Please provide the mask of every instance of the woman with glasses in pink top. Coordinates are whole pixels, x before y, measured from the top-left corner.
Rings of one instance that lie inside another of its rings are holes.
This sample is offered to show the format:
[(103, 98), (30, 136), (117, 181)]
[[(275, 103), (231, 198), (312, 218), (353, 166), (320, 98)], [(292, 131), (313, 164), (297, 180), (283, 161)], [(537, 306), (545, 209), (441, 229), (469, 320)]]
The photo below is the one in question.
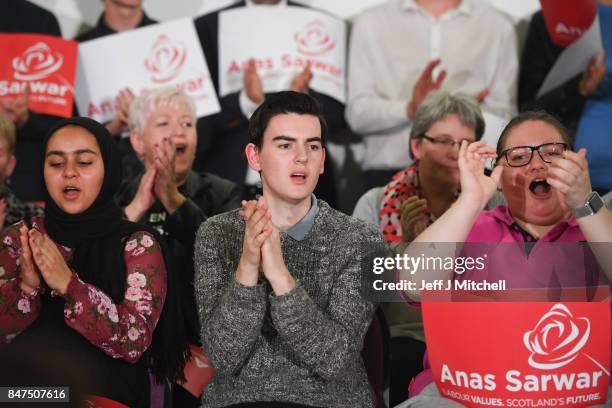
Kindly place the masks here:
[[(595, 243), (612, 242), (612, 216), (597, 193), (592, 191), (585, 148), (575, 152), (571, 150), (569, 137), (563, 126), (552, 116), (544, 112), (524, 112), (510, 121), (499, 138), (496, 151), (481, 141), (469, 144), (464, 142), (460, 147), (458, 162), (460, 177), (461, 193), (453, 205), (439, 218), (416, 238), (406, 252), (410, 253), (423, 248), (423, 243), (445, 243), (454, 242), (499, 244), (508, 243), (505, 248), (522, 248), (522, 252), (505, 252), (497, 264), (489, 265), (485, 272), (458, 275), (451, 271), (429, 271), (421, 276), (400, 272), (401, 279), (451, 280), (468, 279), (506, 280), (508, 289), (580, 286), (590, 286), (610, 282), (612, 275), (610, 255), (606, 254), (595, 245), (591, 248), (599, 265), (595, 274), (588, 275), (577, 273), (576, 264), (571, 258), (550, 256), (551, 243), (573, 243), (584, 242)], [(406, 406), (460, 406), (439, 396), (433, 383), (426, 356), (424, 364), (426, 368), (411, 385), (410, 395), (414, 396), (427, 389)], [(498, 189), (502, 191), (507, 203), (490, 211), (483, 211), (485, 205)], [(489, 177), (484, 174), (485, 163), (494, 158), (497, 164)], [(405, 294), (412, 300), (420, 301), (420, 293), (416, 290)], [(461, 251), (475, 251), (465, 245)], [(513, 266), (509, 267), (508, 256), (512, 257)], [(535, 258), (544, 262), (530, 262)], [(517, 267), (524, 260), (524, 267)]]

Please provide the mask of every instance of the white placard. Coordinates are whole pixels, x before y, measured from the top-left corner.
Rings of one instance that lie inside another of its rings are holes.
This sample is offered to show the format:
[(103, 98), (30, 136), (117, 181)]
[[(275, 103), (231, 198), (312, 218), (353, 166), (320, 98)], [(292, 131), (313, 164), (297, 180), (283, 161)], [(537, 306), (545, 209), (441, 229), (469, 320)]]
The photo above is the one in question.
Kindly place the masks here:
[(601, 32), (599, 22), (599, 17), (597, 14), (590, 28), (577, 40), (565, 49), (560, 55), (551, 69), (548, 73), (538, 93), (536, 98), (540, 98), (541, 96), (554, 89), (585, 70), (594, 56), (601, 52), (603, 48), (601, 37)]
[(220, 97), (241, 90), (243, 86), (243, 71), (250, 58), (255, 59), (265, 92), (274, 92), (288, 89), (292, 79), (310, 63), (313, 76), (309, 87), (319, 92), (324, 93), (344, 103), (346, 99), (345, 85), (346, 67), (346, 25), (343, 21), (321, 12), (300, 7), (266, 6), (232, 8), (219, 14), (219, 63)]
[(193, 97), (196, 104), (197, 117), (217, 113), (220, 109), (202, 49), (191, 19), (182, 19), (166, 23), (153, 25), (85, 42), (79, 45), (78, 65), (75, 97), (80, 114), (88, 116), (102, 122), (112, 119), (114, 115), (114, 99), (121, 89), (129, 87), (137, 94), (144, 90), (168, 86), (177, 86)]

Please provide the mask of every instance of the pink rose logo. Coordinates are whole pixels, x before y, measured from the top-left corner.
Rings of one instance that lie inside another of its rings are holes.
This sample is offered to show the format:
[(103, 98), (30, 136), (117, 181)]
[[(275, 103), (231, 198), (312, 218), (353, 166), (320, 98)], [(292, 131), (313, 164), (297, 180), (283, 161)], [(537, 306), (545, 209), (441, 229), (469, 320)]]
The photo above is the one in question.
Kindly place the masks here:
[(314, 56), (323, 54), (333, 49), (336, 43), (329, 32), (326, 29), (323, 23), (317, 20), (315, 20), (305, 25), (300, 31), (299, 31), (294, 34), (294, 39), (297, 44), (297, 50), (301, 53), (310, 56)]
[(150, 51), (145, 62), (145, 66), (152, 76), (153, 82), (160, 83), (166, 82), (171, 80), (177, 76), (186, 59), (186, 49), (183, 43), (175, 41), (164, 35), (160, 35)]
[(525, 333), (523, 339), (525, 346), (531, 353), (528, 362), (534, 368), (550, 370), (564, 366), (575, 359), (588, 340), (590, 332), (590, 321), (586, 318), (574, 318), (567, 306), (560, 304), (556, 304), (539, 320), (534, 329)]
[(13, 76), (19, 80), (37, 80), (48, 76), (59, 69), (63, 63), (63, 57), (60, 53), (52, 51), (47, 44), (40, 42), (25, 50), (23, 54), (13, 59), (12, 64), (15, 71)]

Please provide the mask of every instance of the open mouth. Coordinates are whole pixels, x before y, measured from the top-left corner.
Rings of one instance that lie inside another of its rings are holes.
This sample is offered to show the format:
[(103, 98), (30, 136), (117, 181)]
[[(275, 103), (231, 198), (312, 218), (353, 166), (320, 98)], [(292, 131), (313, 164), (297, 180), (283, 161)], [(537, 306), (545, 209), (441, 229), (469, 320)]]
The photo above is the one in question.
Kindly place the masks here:
[(300, 184), (304, 184), (306, 180), (307, 177), (305, 173), (297, 172), (295, 172), (291, 174), (291, 178), (295, 183)]
[(186, 145), (182, 144), (178, 144), (177, 146), (176, 144), (176, 155), (183, 155), (186, 151)]
[(551, 190), (551, 186), (547, 183), (545, 179), (537, 179), (533, 181), (532, 181), (529, 186), (529, 190), (537, 197), (545, 198), (546, 197), (550, 194)]
[(67, 186), (62, 190), (63, 194), (66, 198), (75, 198), (80, 193), (80, 189), (76, 187), (72, 186)]

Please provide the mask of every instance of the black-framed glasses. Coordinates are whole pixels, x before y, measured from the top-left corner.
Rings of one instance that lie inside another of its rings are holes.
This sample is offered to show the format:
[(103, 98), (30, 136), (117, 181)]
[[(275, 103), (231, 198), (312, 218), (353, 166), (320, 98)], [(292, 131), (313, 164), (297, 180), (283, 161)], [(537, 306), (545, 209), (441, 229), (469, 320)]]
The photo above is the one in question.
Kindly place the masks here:
[(450, 150), (456, 146), (460, 147), (462, 142), (464, 141), (468, 142), (468, 144), (473, 142), (472, 140), (464, 139), (458, 141), (448, 138), (435, 138), (423, 133), (417, 138), (427, 140), (434, 144), (440, 145), (445, 148)]
[(507, 164), (512, 167), (520, 167), (528, 165), (531, 161), (533, 157), (533, 152), (537, 151), (541, 159), (546, 163), (551, 163), (556, 158), (562, 156), (563, 152), (567, 150), (569, 146), (565, 143), (556, 142), (554, 143), (545, 143), (538, 146), (519, 146), (507, 149), (501, 152), (500, 158), (505, 157)]

